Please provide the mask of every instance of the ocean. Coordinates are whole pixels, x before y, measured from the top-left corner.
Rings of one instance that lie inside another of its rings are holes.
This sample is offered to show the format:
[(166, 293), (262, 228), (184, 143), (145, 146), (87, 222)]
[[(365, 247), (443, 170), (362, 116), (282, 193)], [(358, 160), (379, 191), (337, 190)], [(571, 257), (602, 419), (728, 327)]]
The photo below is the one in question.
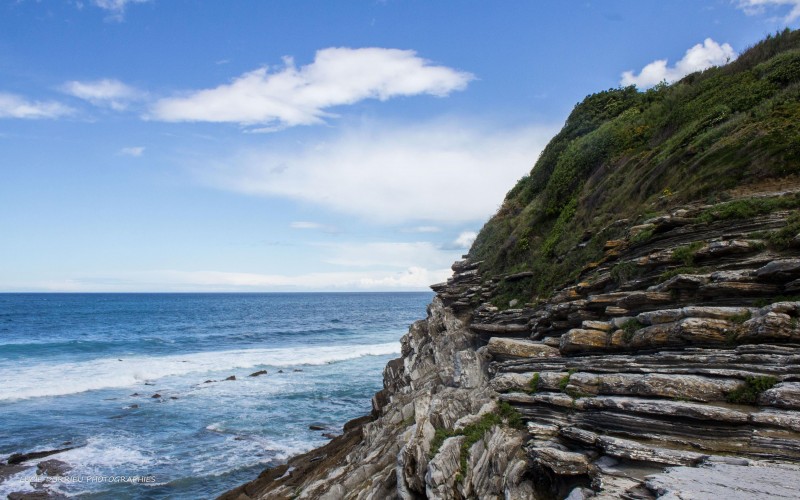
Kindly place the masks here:
[[(32, 491), (39, 482), (30, 483), (39, 461), (55, 459), (67, 464), (69, 470), (50, 483), (50, 490), (89, 499), (208, 499), (256, 477), (261, 470), (329, 441), (322, 433), (338, 433), (346, 421), (370, 412), (372, 395), (382, 387), (382, 371), (387, 361), (399, 355), (399, 340), (413, 321), (423, 318), (433, 293), (148, 294), (0, 294), (0, 461), (15, 453), (68, 448), (73, 449), (25, 463), (25, 469), (4, 475), (0, 468), (0, 499), (14, 491)], [(249, 376), (264, 369), (267, 374)]]

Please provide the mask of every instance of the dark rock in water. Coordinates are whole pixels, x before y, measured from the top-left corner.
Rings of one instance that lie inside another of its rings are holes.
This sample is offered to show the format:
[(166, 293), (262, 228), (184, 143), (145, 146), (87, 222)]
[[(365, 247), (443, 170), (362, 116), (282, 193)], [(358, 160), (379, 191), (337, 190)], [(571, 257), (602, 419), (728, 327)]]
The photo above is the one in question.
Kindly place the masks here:
[(67, 498), (62, 495), (58, 495), (52, 492), (45, 490), (39, 490), (41, 491), (29, 492), (12, 492), (7, 496), (8, 500), (47, 500), (60, 499)]
[(157, 393), (154, 394), (150, 397), (153, 398), (160, 398), (162, 397), (161, 394)]
[(173, 400), (178, 400), (179, 398), (175, 396), (172, 396), (168, 399)]
[(132, 397), (137, 397), (141, 395), (137, 392), (130, 395)]
[(149, 386), (153, 386), (156, 384), (149, 382), (145, 382), (144, 385)]
[(26, 469), (26, 466), (20, 465), (7, 465), (0, 463), (0, 484), (1, 484), (12, 476)]
[(223, 380), (228, 381), (234, 381), (236, 380), (236, 376), (234, 375), (232, 375)]
[(278, 370), (278, 373), (284, 373), (284, 371), (282, 370)]
[(58, 476), (62, 476), (72, 468), (66, 463), (56, 459), (51, 459), (40, 462), (37, 466), (37, 475)]
[(210, 379), (203, 382), (204, 384), (213, 383), (217, 381), (215, 380), (210, 380)]
[(338, 437), (338, 435), (333, 433), (323, 433), (322, 436), (329, 439), (333, 439), (337, 437)]
[(134, 404), (127, 407), (129, 409), (135, 409), (139, 408), (139, 405), (138, 404)]
[(311, 424), (313, 425), (309, 425), (309, 429), (312, 430), (324, 430), (327, 428), (324, 426), (316, 424)]
[(295, 369), (292, 371), (297, 372), (301, 372), (304, 370), (300, 369)]
[(268, 372), (267, 370), (260, 370), (248, 375), (251, 377), (257, 377), (262, 375), (266, 375)]
[(69, 447), (65, 448), (26, 453), (25, 454), (19, 453), (12, 454), (8, 459), (7, 462), (8, 465), (14, 465), (19, 464), (25, 462), (29, 460), (41, 458), (55, 454), (71, 450), (76, 447)]

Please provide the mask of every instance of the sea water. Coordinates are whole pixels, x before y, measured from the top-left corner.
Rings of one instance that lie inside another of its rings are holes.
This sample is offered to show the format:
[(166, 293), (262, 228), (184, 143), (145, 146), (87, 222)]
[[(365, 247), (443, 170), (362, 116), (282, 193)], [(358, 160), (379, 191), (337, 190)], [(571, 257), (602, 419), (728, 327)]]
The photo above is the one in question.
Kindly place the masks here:
[[(84, 498), (132, 499), (157, 498), (184, 499), (210, 498), (256, 477), (260, 471), (328, 441), (323, 433), (338, 433), (347, 420), (369, 413), (371, 396), (381, 388), (383, 365), (399, 354), (399, 340), (413, 321), (423, 318), (432, 293), (290, 293), (284, 294), (0, 294), (0, 461), (15, 453), (68, 448), (73, 449), (25, 463), (26, 469), (0, 478), (0, 499), (13, 491), (33, 491), (36, 463), (54, 458), (67, 464), (70, 470), (50, 486), (51, 490)], [(311, 430), (309, 425), (322, 426), (325, 431)], [(248, 376), (263, 369), (266, 375)]]

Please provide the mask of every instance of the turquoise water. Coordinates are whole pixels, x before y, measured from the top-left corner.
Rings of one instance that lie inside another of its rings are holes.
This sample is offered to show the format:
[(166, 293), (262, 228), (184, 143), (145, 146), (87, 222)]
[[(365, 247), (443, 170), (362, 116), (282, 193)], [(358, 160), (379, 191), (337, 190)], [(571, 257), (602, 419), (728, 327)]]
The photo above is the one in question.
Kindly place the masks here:
[[(328, 432), (338, 432), (345, 421), (369, 412), (371, 395), (381, 388), (383, 366), (399, 354), (399, 339), (413, 321), (423, 318), (432, 293), (380, 293), (306, 294), (0, 294), (0, 460), (13, 453), (69, 447), (76, 448), (43, 459), (57, 459), (69, 464), (72, 482), (58, 482), (54, 489), (70, 495), (96, 499), (210, 498), (255, 477), (262, 469), (326, 442), (321, 432), (308, 429), (311, 424), (326, 426)], [(31, 491), (30, 477), (38, 460), (33, 460), (29, 468), (0, 483), (0, 499), (12, 491)], [(146, 482), (105, 482), (107, 477), (145, 476)], [(255, 378), (247, 375), (263, 369), (269, 373)]]

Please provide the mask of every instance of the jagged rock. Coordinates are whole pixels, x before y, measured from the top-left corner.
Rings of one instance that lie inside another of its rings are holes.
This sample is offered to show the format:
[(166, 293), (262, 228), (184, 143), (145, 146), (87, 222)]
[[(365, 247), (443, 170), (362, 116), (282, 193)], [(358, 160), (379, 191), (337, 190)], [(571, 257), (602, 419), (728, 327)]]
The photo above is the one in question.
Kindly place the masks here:
[(9, 465), (16, 465), (31, 460), (45, 457), (74, 449), (74, 447), (68, 447), (70, 448), (65, 448), (32, 452), (26, 453), (15, 453), (9, 456), (6, 462)]
[(546, 467), (558, 475), (577, 475), (588, 474), (590, 467), (590, 462), (584, 454), (564, 451), (549, 447), (534, 447), (528, 449), (528, 453), (532, 460), (538, 465)]
[(783, 382), (770, 389), (766, 390), (760, 395), (758, 400), (759, 404), (796, 410), (800, 410), (800, 382)]
[(37, 463), (37, 475), (58, 476), (62, 476), (68, 472), (71, 468), (67, 463), (56, 459), (51, 459)]
[(439, 498), (445, 500), (457, 500), (461, 498), (456, 489), (456, 480), (461, 468), (460, 460), (461, 446), (466, 437), (463, 436), (457, 436), (446, 439), (442, 444), (437, 454), (429, 463), (425, 478), (426, 493), (428, 498)]
[(755, 271), (756, 276), (763, 279), (785, 281), (800, 274), (800, 258), (792, 258), (790, 259), (782, 259), (773, 261)]
[(553, 347), (537, 342), (526, 340), (494, 337), (489, 340), (488, 346), (488, 352), (493, 356), (499, 358), (509, 358), (513, 357), (520, 358), (551, 357), (556, 357), (560, 356), (559, 350)]

